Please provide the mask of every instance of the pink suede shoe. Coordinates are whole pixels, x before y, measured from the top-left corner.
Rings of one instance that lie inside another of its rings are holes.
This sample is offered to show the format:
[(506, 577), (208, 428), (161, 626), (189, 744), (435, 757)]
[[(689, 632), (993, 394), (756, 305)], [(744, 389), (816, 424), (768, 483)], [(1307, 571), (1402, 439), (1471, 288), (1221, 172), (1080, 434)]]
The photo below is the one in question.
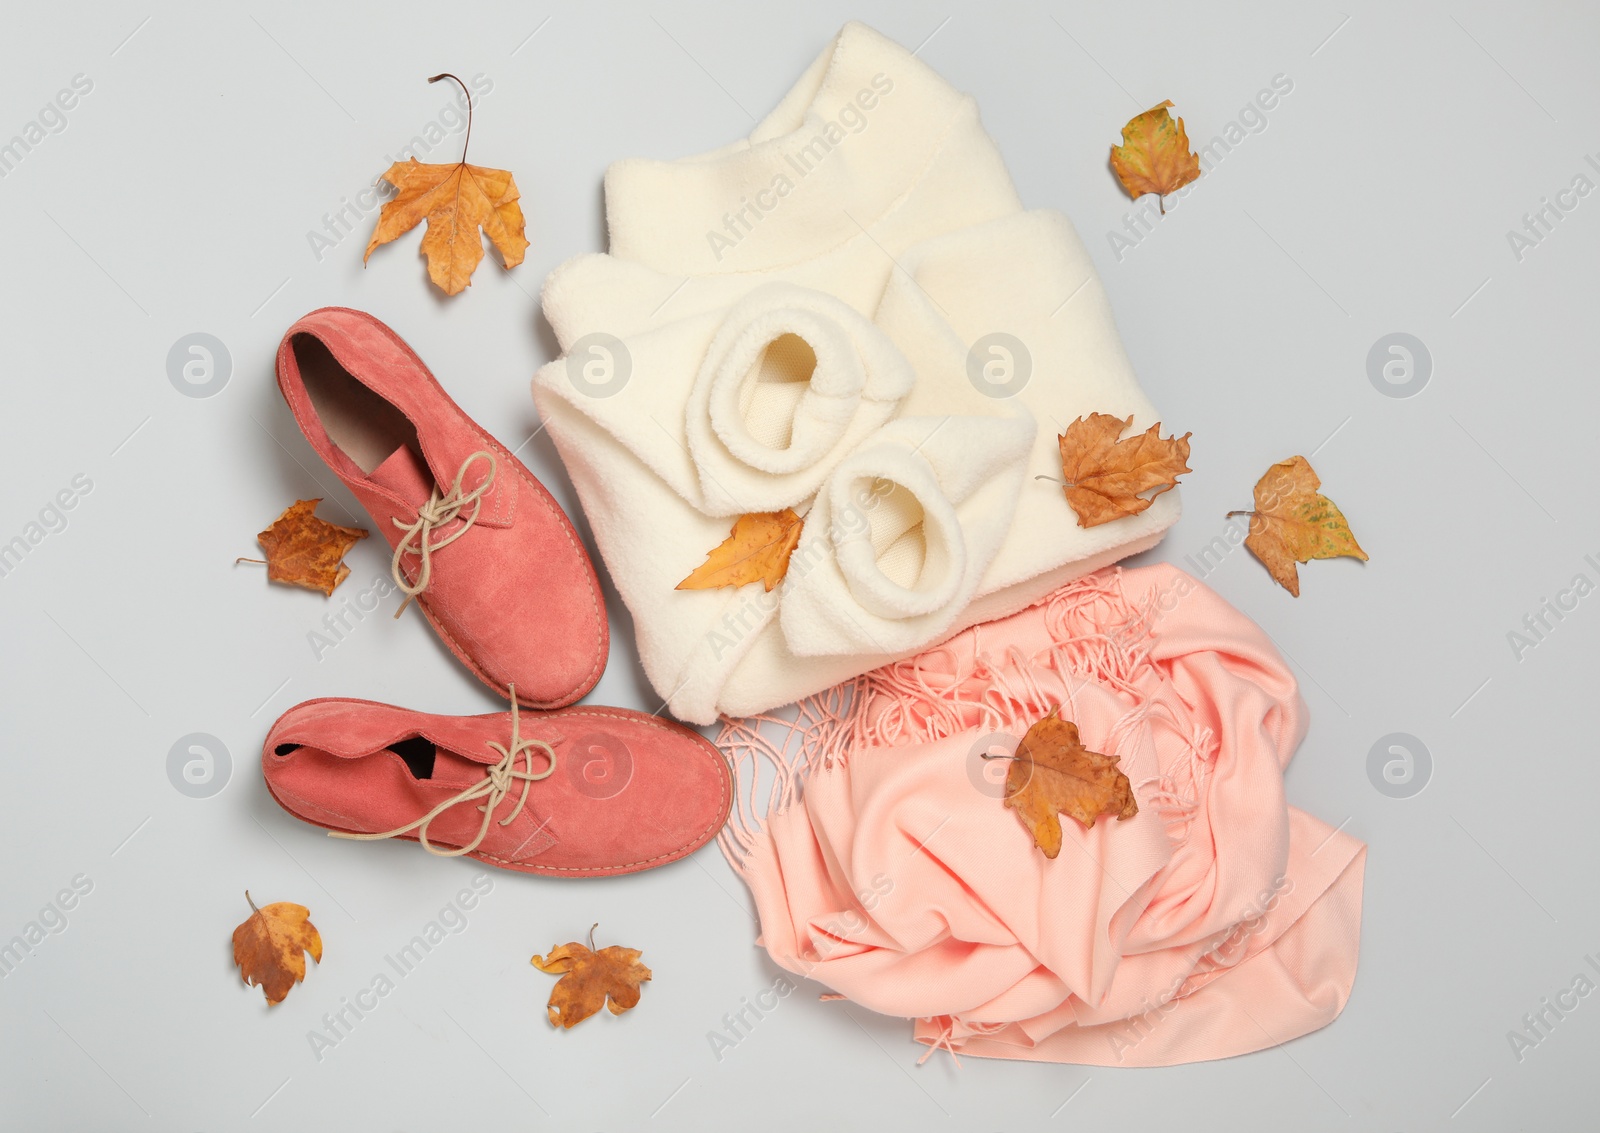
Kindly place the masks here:
[(547, 876), (594, 877), (637, 872), (678, 860), (711, 841), (726, 821), (732, 801), (732, 779), (725, 759), (709, 741), (684, 726), (623, 708), (572, 707), (546, 712), (512, 711), (465, 717), (431, 715), (364, 700), (327, 698), (299, 703), (276, 721), (263, 745), (262, 769), (269, 792), (288, 813), (339, 836), (362, 839), (407, 838), (442, 856), (468, 856), (502, 868)]
[(301, 318), (285, 333), (276, 358), (280, 389), (310, 445), (362, 503), (394, 551), (392, 568), (406, 605), (415, 602), (454, 654), (502, 697), (515, 685), (521, 704), (540, 709), (570, 704), (589, 692), (604, 671), (609, 641), (608, 624), (595, 571), (571, 523), (542, 484), (512, 455), (457, 407), (416, 355), (391, 329), (369, 314), (342, 308), (322, 308)]

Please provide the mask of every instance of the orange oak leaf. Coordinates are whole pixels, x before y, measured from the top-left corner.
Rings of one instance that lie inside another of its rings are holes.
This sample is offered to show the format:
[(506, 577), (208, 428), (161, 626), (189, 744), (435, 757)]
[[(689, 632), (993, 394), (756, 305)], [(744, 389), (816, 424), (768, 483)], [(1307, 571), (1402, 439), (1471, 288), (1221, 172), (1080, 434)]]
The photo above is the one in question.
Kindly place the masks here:
[[(500, 253), (507, 270), (521, 263), (529, 243), (525, 236), (525, 224), (513, 175), (509, 171), (467, 164), (465, 157), (471, 130), (471, 101), (468, 93), (468, 123), (461, 161), (453, 164), (422, 164), (412, 157), (406, 162), (394, 162), (382, 177), (396, 189), (396, 195), (384, 204), (364, 255), (364, 264), (379, 245), (392, 241), (426, 219), (428, 228), (421, 243), (431, 280), (447, 294), (454, 295), (465, 289), (484, 254), (480, 228)], [(460, 83), (457, 77), (447, 74), (430, 77), (429, 83), (448, 78)]]
[[(1111, 164), (1123, 187), (1134, 198), (1153, 192), (1164, 197), (1196, 179), (1201, 171), (1198, 157), (1191, 150), (1182, 118), (1172, 119), (1167, 110), (1173, 103), (1167, 100), (1132, 119), (1122, 128), (1123, 145), (1111, 147)], [(1164, 214), (1164, 199), (1160, 208)]]
[(1321, 481), (1304, 456), (1295, 456), (1271, 466), (1254, 487), (1254, 511), (1229, 511), (1228, 516), (1247, 515), (1251, 517), (1245, 545), (1266, 567), (1273, 578), (1294, 596), (1299, 596), (1297, 563), (1336, 557), (1352, 557), (1365, 561), (1369, 558), (1355, 538), (1344, 515), (1334, 503), (1318, 491)]
[(1058, 707), (1030, 727), (1015, 751), (1006, 779), (1004, 805), (1015, 811), (1047, 859), (1057, 858), (1063, 842), (1059, 814), (1068, 814), (1086, 828), (1092, 828), (1099, 816), (1114, 816), (1123, 821), (1139, 813), (1128, 777), (1118, 769), (1118, 758), (1087, 750), (1081, 742), (1076, 724), (1060, 718)]
[(295, 984), (303, 981), (306, 972), (305, 953), (320, 965), (323, 950), (320, 934), (310, 921), (308, 908), (297, 904), (282, 901), (258, 909), (247, 890), (246, 895), (252, 914), (235, 929), (232, 936), (234, 960), (246, 985), (260, 986), (269, 1006), (282, 1002)]
[(595, 925), (591, 927), (588, 946), (576, 941), (554, 946), (546, 956), (534, 955), (529, 962), (541, 971), (562, 976), (551, 992), (547, 1005), (547, 1015), (552, 1025), (568, 1029), (595, 1014), (604, 1004), (613, 1015), (620, 1015), (640, 1002), (641, 983), (652, 980), (652, 971), (640, 962), (641, 950), (617, 946), (594, 950), (593, 936)]
[(1080, 527), (1088, 528), (1146, 511), (1155, 497), (1177, 485), (1177, 477), (1192, 470), (1187, 466), (1190, 436), (1160, 438), (1158, 422), (1141, 434), (1121, 440), (1122, 431), (1132, 424), (1133, 416), (1123, 419), (1107, 414), (1095, 413), (1074, 420), (1058, 439), (1067, 501), (1077, 515)]
[(778, 512), (744, 514), (735, 520), (729, 537), (710, 552), (705, 562), (676, 586), (678, 590), (715, 589), (761, 581), (768, 593), (784, 578), (792, 552), (799, 543), (804, 521), (791, 508)]
[(283, 512), (268, 528), (258, 534), (257, 539), (265, 554), (269, 580), (319, 591), (329, 596), (351, 571), (341, 560), (354, 544), (368, 535), (366, 531), (330, 523), (315, 516), (314, 512), (321, 499), (298, 500)]

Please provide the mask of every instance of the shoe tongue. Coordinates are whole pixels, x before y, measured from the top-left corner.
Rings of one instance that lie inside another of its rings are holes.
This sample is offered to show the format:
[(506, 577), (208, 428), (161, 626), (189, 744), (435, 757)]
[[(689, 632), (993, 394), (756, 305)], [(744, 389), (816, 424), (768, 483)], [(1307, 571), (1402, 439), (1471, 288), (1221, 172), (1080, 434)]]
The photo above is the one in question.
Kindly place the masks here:
[(427, 500), (434, 486), (434, 480), (431, 472), (418, 454), (408, 445), (401, 445), (369, 474), (369, 479), (374, 483), (395, 493), (414, 507), (419, 506)]

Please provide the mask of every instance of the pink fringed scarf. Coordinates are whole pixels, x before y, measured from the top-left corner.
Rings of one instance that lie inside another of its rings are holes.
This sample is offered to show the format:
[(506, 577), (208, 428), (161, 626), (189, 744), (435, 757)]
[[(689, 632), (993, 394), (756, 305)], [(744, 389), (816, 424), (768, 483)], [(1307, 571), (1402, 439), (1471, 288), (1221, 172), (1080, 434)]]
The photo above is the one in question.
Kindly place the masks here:
[[(918, 656), (889, 665), (801, 702), (792, 719), (773, 715), (726, 721), (718, 743), (734, 762), (742, 790), (722, 848), (755, 895), (765, 948), (776, 962), (878, 1012), (913, 1018), (916, 1040), (952, 1053), (1103, 1065), (1163, 1065), (1223, 1057), (1271, 1046), (1328, 1024), (1348, 1000), (1356, 966), (1365, 845), (1285, 803), (1281, 775), (1307, 727), (1295, 680), (1263, 632), (1202, 584), (1168, 565), (1096, 571), (1013, 616), (975, 627)], [(1141, 809), (1129, 822), (1103, 821), (1088, 830), (1064, 819), (1064, 846), (1055, 861), (1045, 859), (1002, 799), (1005, 763), (981, 755), (1009, 751), (1030, 725), (1058, 704), (1092, 750), (1118, 755)]]

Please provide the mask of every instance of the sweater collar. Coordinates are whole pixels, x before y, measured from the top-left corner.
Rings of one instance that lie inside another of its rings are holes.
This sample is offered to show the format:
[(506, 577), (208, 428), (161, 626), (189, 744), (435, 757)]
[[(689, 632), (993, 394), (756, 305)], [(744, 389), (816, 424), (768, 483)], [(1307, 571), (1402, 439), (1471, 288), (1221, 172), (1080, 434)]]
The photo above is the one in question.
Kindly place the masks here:
[(718, 274), (769, 270), (813, 257), (857, 237), (902, 198), (933, 157), (958, 108), (969, 100), (904, 48), (861, 23), (847, 23), (772, 112), (745, 138), (705, 154), (672, 161), (626, 159), (609, 166), (605, 180), (610, 253), (671, 274)]

